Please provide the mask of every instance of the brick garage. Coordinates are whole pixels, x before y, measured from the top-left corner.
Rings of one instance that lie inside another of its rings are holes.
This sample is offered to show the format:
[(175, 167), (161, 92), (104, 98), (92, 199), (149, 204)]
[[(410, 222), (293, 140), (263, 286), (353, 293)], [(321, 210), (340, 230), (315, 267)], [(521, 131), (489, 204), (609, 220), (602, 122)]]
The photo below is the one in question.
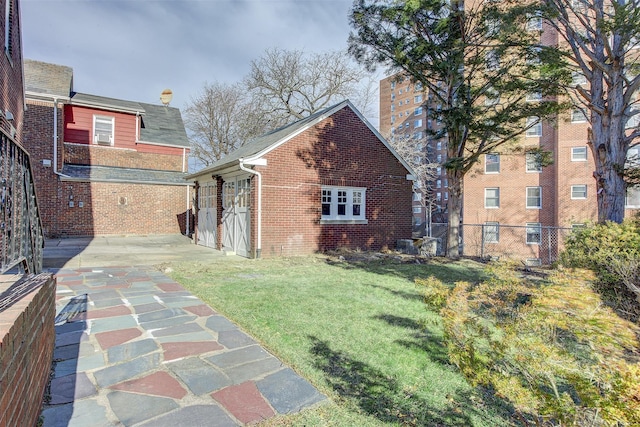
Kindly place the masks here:
[[(237, 177), (250, 180), (250, 201), (248, 209), (248, 257), (290, 256), (340, 248), (375, 250), (394, 247), (397, 240), (411, 237), (412, 208), (412, 192), (411, 169), (388, 145), (349, 102), (346, 101), (287, 127), (261, 137), (205, 169), (188, 176), (200, 188), (214, 180), (216, 192), (216, 244), (218, 248), (236, 250), (227, 246), (233, 241), (225, 235), (225, 216), (236, 206), (229, 206), (225, 183)], [(339, 197), (345, 197), (343, 212), (333, 210), (339, 203)], [(240, 162), (246, 168), (251, 167), (253, 172), (241, 171)], [(260, 191), (262, 195), (260, 219), (258, 213)], [(199, 221), (197, 231), (202, 230), (203, 224)], [(323, 208), (323, 193), (327, 203)], [(261, 184), (256, 173), (261, 175)]]

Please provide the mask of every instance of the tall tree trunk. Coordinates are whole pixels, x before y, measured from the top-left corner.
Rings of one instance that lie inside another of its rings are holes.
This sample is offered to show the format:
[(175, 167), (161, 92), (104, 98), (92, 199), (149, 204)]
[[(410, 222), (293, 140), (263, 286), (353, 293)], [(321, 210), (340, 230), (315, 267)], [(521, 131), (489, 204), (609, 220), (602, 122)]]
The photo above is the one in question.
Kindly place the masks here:
[(595, 77), (592, 81), (592, 97), (597, 109), (592, 110), (591, 119), (592, 126), (588, 135), (588, 141), (593, 154), (596, 168), (594, 175), (596, 182), (597, 192), (598, 222), (612, 221), (620, 224), (624, 218), (626, 187), (624, 179), (624, 168), (628, 146), (625, 141), (625, 131), (624, 100), (622, 74), (619, 69), (621, 65), (619, 60), (614, 60), (611, 66), (614, 72), (610, 73), (609, 82), (605, 84), (602, 71), (597, 68), (594, 72)]
[(456, 258), (460, 256), (460, 222), (462, 215), (462, 201), (463, 175), (460, 171), (447, 169), (447, 173), (449, 197), (447, 204), (448, 215), (447, 244), (446, 256), (449, 258)]

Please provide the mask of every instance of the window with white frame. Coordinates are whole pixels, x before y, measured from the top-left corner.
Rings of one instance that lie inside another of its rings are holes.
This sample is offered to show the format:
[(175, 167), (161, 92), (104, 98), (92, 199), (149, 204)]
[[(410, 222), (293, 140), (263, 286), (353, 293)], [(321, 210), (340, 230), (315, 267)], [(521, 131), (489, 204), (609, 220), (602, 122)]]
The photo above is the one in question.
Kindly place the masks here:
[(527, 53), (526, 59), (526, 63), (532, 65), (536, 65), (541, 63), (540, 55), (542, 51), (542, 47), (538, 46), (532, 46)]
[(414, 192), (413, 195), (413, 201), (417, 201), (418, 202), (422, 200), (422, 194), (417, 192)]
[(583, 185), (572, 185), (571, 188), (571, 199), (586, 199), (587, 195), (587, 185), (581, 184)]
[(483, 239), (484, 243), (499, 243), (499, 222), (485, 222), (483, 226)]
[(114, 117), (93, 115), (93, 119), (94, 137), (93, 142), (96, 144), (113, 145), (114, 139)]
[(442, 186), (442, 181), (439, 179), (437, 179), (436, 182), (436, 188), (441, 188)]
[(362, 188), (342, 187), (322, 187), (321, 194), (321, 220), (365, 220), (365, 195), (366, 189)]
[(631, 108), (630, 113), (625, 125), (625, 129), (632, 129), (640, 127), (640, 110), (636, 108)]
[(436, 195), (436, 201), (440, 202), (442, 199), (442, 194), (441, 192), (437, 192)]
[(531, 92), (526, 95), (526, 101), (529, 102), (537, 102), (542, 100), (542, 93), (540, 92)]
[(485, 188), (485, 208), (500, 208), (500, 188)]
[(500, 172), (500, 155), (496, 153), (485, 154), (485, 174), (494, 174)]
[(526, 244), (540, 244), (542, 240), (542, 229), (540, 223), (526, 223)]
[(542, 163), (541, 154), (537, 152), (527, 152), (525, 154), (526, 168), (526, 172), (533, 173), (542, 173)]
[(500, 94), (497, 90), (492, 87), (490, 87), (486, 90), (485, 94), (485, 98), (484, 103), (487, 106), (491, 106), (499, 104), (500, 100)]
[(528, 16), (528, 19), (526, 27), (527, 31), (541, 31), (543, 27), (542, 26), (542, 20), (541, 13), (539, 12), (535, 14), (533, 14)]
[(418, 91), (422, 90), (423, 86), (421, 82), (416, 82), (414, 86), (414, 91)]
[(526, 130), (525, 137), (542, 137), (542, 124), (540, 121), (539, 117), (535, 116), (529, 116), (526, 121)]
[(423, 112), (423, 107), (416, 107), (414, 111), (414, 115), (418, 116), (422, 114)]
[(436, 159), (437, 163), (442, 163), (442, 154), (437, 154)]
[(421, 127), (423, 122), (422, 119), (418, 119), (414, 121), (414, 128), (418, 128)]
[(626, 191), (625, 204), (625, 208), (632, 209), (640, 209), (640, 187), (628, 187)]
[(582, 109), (576, 108), (578, 109), (573, 109), (571, 115), (571, 122), (574, 123), (583, 123), (587, 121), (586, 115)]
[(444, 200), (447, 201), (449, 197), (448, 195), (450, 194), (448, 192), (444, 192)]
[(542, 192), (541, 187), (526, 187), (526, 208), (541, 209), (542, 207)]
[(587, 149), (586, 145), (581, 147), (572, 147), (571, 150), (571, 161), (587, 161)]
[(413, 206), (413, 212), (414, 214), (418, 214), (422, 213), (422, 207), (420, 206)]
[(584, 85), (587, 83), (586, 76), (579, 72), (575, 71), (573, 72), (572, 73), (572, 78), (571, 85), (573, 86)]
[(415, 95), (414, 98), (414, 103), (421, 103), (422, 101), (422, 95)]
[(494, 71), (498, 69), (500, 65), (500, 60), (498, 52), (494, 50), (487, 52), (486, 57), (486, 66), (487, 70), (492, 71)]

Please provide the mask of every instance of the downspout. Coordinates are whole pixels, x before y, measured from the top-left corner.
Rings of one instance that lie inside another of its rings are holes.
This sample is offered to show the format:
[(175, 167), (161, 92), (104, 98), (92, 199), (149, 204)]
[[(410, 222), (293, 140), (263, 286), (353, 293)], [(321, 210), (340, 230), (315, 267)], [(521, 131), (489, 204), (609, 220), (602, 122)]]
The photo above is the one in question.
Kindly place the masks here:
[(258, 180), (258, 184), (257, 187), (258, 191), (257, 224), (257, 234), (256, 253), (256, 257), (258, 260), (261, 256), (261, 246), (262, 216), (262, 177), (260, 172), (245, 167), (243, 157), (239, 161), (239, 168), (244, 171), (252, 174), (257, 176)]
[(53, 170), (56, 175), (65, 177), (67, 176), (59, 172), (58, 171), (58, 161), (57, 157), (58, 147), (58, 126), (57, 121), (58, 117), (57, 110), (58, 101), (57, 98), (54, 98), (53, 107)]
[(190, 217), (191, 211), (189, 206), (190, 198), (190, 185), (187, 185), (186, 198), (186, 207), (185, 218), (186, 224), (185, 231), (185, 235), (189, 236), (190, 232)]

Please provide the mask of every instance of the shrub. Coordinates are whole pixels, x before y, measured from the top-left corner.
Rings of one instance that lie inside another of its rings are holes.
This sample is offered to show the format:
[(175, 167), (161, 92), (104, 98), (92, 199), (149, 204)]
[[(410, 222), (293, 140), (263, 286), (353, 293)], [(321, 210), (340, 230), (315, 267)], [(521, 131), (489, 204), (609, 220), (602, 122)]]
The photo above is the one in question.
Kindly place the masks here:
[[(592, 274), (586, 271), (559, 271), (552, 274), (548, 281), (534, 283), (522, 278), (510, 266), (492, 265), (488, 272), (490, 279), (477, 285), (459, 281), (448, 296), (446, 305), (441, 311), (450, 361), (456, 365), (472, 384), (488, 386), (511, 403), (522, 420), (559, 425), (640, 425), (640, 370), (637, 359), (638, 342), (636, 337), (640, 330), (636, 325), (621, 318), (603, 304), (598, 294), (591, 289)], [(423, 285), (435, 287), (433, 294), (439, 294), (442, 284), (431, 278)]]
[(640, 306), (632, 301), (633, 296), (640, 303), (640, 220), (626, 220), (621, 224), (614, 223), (596, 224), (574, 231), (568, 238), (565, 249), (561, 255), (561, 263), (567, 267), (586, 268), (593, 270), (598, 276), (597, 288), (619, 310), (626, 313), (637, 313), (629, 318), (637, 318), (640, 313)]

